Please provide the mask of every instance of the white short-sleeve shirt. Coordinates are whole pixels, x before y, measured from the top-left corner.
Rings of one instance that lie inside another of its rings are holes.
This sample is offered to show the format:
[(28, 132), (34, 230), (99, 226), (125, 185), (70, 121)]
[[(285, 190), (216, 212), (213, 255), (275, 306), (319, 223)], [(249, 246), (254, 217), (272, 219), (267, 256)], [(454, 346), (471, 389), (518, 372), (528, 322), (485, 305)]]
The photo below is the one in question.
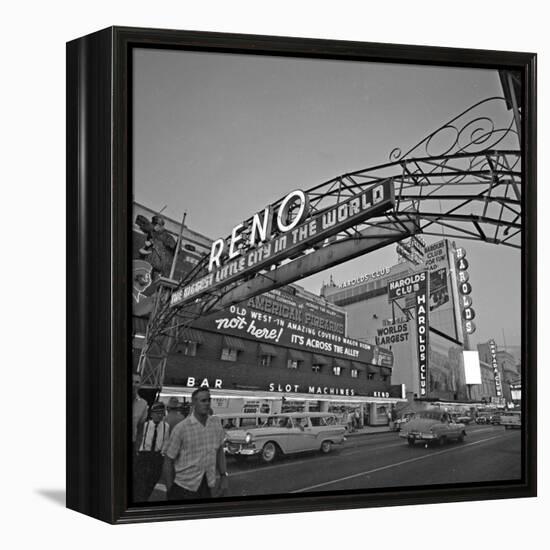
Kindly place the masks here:
[(176, 425), (172, 431), (169, 442), (165, 450), (165, 455), (174, 460), (175, 474), (175, 483), (181, 487), (193, 492), (197, 491), (204, 475), (206, 475), (209, 487), (214, 487), (216, 483), (216, 455), (224, 440), (224, 431), (218, 418), (208, 416), (205, 426), (196, 418), (194, 414), (190, 414), (186, 419)]

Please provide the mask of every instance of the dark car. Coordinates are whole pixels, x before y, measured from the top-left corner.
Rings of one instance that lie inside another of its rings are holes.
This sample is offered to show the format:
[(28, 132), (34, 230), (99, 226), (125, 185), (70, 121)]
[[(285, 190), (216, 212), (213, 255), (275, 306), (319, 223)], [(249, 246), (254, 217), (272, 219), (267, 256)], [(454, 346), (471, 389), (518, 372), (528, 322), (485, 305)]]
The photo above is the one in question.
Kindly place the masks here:
[(409, 446), (414, 446), (416, 442), (424, 443), (426, 447), (431, 443), (442, 445), (452, 440), (462, 442), (466, 434), (464, 423), (456, 423), (450, 415), (444, 412), (438, 411), (423, 411), (418, 413), (402, 427), (400, 437), (405, 438)]
[(456, 415), (454, 418), (455, 422), (460, 423), (467, 425), (472, 421), (472, 417), (471, 417), (468, 415)]
[(476, 416), (475, 422), (478, 424), (489, 424), (491, 423), (491, 419), (490, 416), (485, 415), (481, 415), (477, 417)]

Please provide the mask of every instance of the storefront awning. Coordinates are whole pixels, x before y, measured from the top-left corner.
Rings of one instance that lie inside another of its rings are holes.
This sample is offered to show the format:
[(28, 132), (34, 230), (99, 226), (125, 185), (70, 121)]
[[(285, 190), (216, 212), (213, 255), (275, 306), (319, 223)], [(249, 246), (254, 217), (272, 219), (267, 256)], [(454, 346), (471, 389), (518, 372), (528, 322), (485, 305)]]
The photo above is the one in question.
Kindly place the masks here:
[(272, 346), (267, 344), (259, 344), (259, 355), (262, 356), (268, 356), (275, 357), (279, 354), (277, 354), (277, 350)]
[[(393, 398), (379, 398), (363, 396), (321, 395), (302, 393), (289, 393), (261, 391), (251, 391), (232, 389), (212, 389), (211, 387), (210, 392), (213, 398), (246, 399), (255, 399), (280, 400), (284, 397), (286, 399), (296, 401), (326, 401), (334, 403), (378, 403), (385, 404), (389, 403), (406, 402), (406, 399), (391, 397)], [(168, 397), (172, 396), (183, 397), (190, 397), (195, 388), (168, 386), (164, 386), (159, 397)]]
[(333, 364), (335, 365), (334, 366), (342, 368), (349, 368), (350, 364), (350, 362), (346, 360), (335, 358), (334, 359)]
[(312, 365), (317, 366), (319, 365), (323, 366), (331, 364), (330, 363), (329, 359), (323, 356), (317, 354), (313, 354), (312, 363)]
[(192, 329), (184, 329), (178, 339), (179, 341), (186, 342), (193, 342), (199, 344), (204, 344), (204, 339), (203, 335), (199, 331)]
[(298, 361), (304, 361), (306, 360), (306, 356), (301, 352), (293, 349), (289, 349), (288, 351), (288, 355), (291, 360)]
[(370, 374), (377, 374), (380, 372), (378, 367), (376, 367), (372, 365), (367, 365), (367, 373)]
[(382, 375), (386, 375), (391, 376), (392, 372), (392, 369), (388, 367), (380, 367), (380, 370)]
[(352, 361), (351, 363), (353, 368), (354, 368), (360, 371), (366, 371), (367, 369), (367, 365), (363, 363), (355, 362), (357, 361)]
[(240, 351), (244, 351), (245, 347), (244, 342), (240, 339), (235, 337), (229, 336), (224, 336), (223, 343), (224, 341), (224, 347)]

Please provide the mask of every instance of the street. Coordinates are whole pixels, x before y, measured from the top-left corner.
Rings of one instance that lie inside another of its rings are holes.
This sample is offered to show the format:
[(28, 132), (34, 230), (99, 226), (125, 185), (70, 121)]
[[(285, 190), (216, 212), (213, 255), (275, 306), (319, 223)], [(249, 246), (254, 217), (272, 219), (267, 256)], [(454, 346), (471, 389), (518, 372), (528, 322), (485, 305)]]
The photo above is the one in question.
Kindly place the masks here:
[(421, 443), (412, 448), (397, 433), (387, 432), (369, 435), (350, 436), (341, 448), (327, 455), (312, 453), (284, 457), (274, 464), (264, 465), (252, 458), (244, 462), (228, 459), (230, 497), (259, 494), (276, 494), (386, 487), (494, 481), (519, 479), (521, 466), (521, 430), (506, 430), (501, 426), (471, 425), (467, 428), (467, 437), (463, 443), (451, 443), (442, 447), (426, 448)]

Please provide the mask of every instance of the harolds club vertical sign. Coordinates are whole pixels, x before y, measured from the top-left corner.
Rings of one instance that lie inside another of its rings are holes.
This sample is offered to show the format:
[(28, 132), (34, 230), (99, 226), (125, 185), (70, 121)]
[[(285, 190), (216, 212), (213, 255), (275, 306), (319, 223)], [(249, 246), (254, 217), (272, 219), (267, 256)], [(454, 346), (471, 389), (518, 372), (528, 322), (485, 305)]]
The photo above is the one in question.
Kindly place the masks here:
[(427, 389), (429, 354), (429, 305), (428, 301), (429, 295), (429, 284), (428, 271), (422, 271), (388, 282), (388, 298), (390, 302), (397, 301), (401, 299), (405, 299), (405, 306), (408, 310), (414, 308), (417, 327), (416, 333), (418, 362), (419, 384), (419, 396), (423, 397), (427, 396)]
[(415, 310), (417, 325), (417, 345), (419, 378), (419, 393), (420, 397), (425, 397), (427, 393), (428, 357), (429, 323), (429, 312), (428, 299), (429, 293), (427, 272), (422, 272), (421, 271), (415, 296)]

